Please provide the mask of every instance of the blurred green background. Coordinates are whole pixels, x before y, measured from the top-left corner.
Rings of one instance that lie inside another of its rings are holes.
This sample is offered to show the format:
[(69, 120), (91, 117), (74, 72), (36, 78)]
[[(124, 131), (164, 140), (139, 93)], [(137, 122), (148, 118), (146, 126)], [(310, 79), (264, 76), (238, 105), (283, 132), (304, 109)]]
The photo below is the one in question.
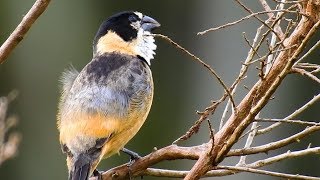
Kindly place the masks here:
[[(238, 19), (248, 14), (233, 1), (218, 1), (204, 0), (192, 1), (176, 0), (150, 1), (146, 0), (134, 1), (126, 1), (97, 0), (93, 1), (52, 1), (45, 13), (38, 19), (25, 38), (12, 53), (5, 63), (0, 65), (0, 96), (6, 95), (15, 88), (20, 92), (19, 96), (10, 107), (9, 114), (17, 114), (19, 118), (19, 126), (14, 130), (21, 133), (23, 138), (17, 156), (1, 165), (0, 170), (0, 180), (33, 180), (44, 179), (48, 180), (67, 179), (67, 173), (64, 156), (61, 152), (56, 127), (56, 116), (59, 93), (59, 78), (62, 72), (72, 64), (78, 71), (91, 59), (92, 53), (91, 46), (93, 38), (101, 22), (107, 17), (117, 12), (125, 10), (136, 10), (148, 15), (159, 21), (162, 25), (161, 29), (157, 31), (170, 37), (202, 58), (218, 72), (227, 84), (231, 84), (238, 73), (241, 62), (245, 59), (248, 48), (242, 36), (242, 32), (246, 31), (248, 36), (251, 40), (259, 23), (255, 20), (247, 21), (236, 26), (202, 36), (196, 36), (196, 32)], [(194, 110), (203, 110), (212, 100), (220, 98), (223, 91), (214, 78), (202, 67), (161, 39), (157, 39), (158, 48), (156, 57), (152, 62), (152, 70), (154, 78), (155, 90), (154, 102), (148, 120), (136, 136), (129, 143), (127, 147), (143, 155), (148, 154), (155, 147), (160, 148), (169, 144), (185, 132), (198, 117)], [(276, 98), (268, 106), (261, 116), (279, 118), (285, 117), (319, 92), (319, 86), (304, 77), (290, 75), (275, 94)], [(4, 41), (20, 21), (23, 16), (33, 4), (34, 0), (17, 1), (13, 0), (2, 0), (0, 4), (0, 42)], [(307, 156), (307, 157), (290, 160), (270, 166), (266, 169), (299, 174), (319, 176), (320, 156)], [(283, 126), (275, 130), (271, 135), (258, 137), (253, 144), (257, 145), (288, 136), (302, 129), (301, 127)], [(298, 144), (268, 154), (273, 155), (290, 149), (295, 150), (307, 147), (311, 141), (313, 146), (320, 145), (319, 140), (320, 132)], [(176, 161), (172, 162), (159, 163), (156, 167), (187, 170), (193, 165), (194, 161)], [(122, 153), (120, 157), (116, 155), (102, 163), (98, 169), (104, 170), (128, 161), (128, 157)], [(200, 144), (207, 141), (209, 132), (205, 123), (200, 133), (181, 145), (191, 145)], [(319, 102), (298, 118), (319, 122)], [(275, 179), (271, 177), (241, 173), (242, 174), (215, 179)], [(248, 74), (253, 78), (248, 78), (244, 84), (251, 87), (257, 79), (257, 72), (253, 67)], [(260, 4), (251, 0), (243, 0), (246, 4), (256, 11), (261, 10)], [(221, 107), (211, 119), (214, 127), (218, 127), (218, 122), (223, 108)], [(319, 49), (309, 58), (310, 62), (319, 62)], [(237, 104), (246, 92), (243, 87), (239, 89), (236, 99)], [(232, 158), (223, 164), (234, 164), (238, 159)], [(249, 158), (248, 162), (268, 156), (260, 155), (255, 158)], [(320, 36), (319, 32), (314, 38), (311, 44), (315, 42)], [(160, 179), (146, 177), (143, 179)], [(243, 145), (243, 140), (237, 146)]]

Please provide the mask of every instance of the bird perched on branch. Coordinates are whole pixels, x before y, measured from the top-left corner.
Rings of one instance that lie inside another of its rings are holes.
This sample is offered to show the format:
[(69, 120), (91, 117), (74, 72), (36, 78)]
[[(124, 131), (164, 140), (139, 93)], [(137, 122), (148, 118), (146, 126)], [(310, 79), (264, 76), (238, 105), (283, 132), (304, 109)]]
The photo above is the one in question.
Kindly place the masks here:
[(67, 156), (67, 164), (69, 172), (69, 180), (87, 180), (95, 171), (97, 166), (102, 159), (110, 156), (122, 150), (127, 142), (138, 132), (146, 119), (152, 104), (153, 94), (153, 85), (152, 74), (150, 69), (151, 61), (154, 57), (156, 48), (154, 37), (150, 35), (152, 30), (160, 26), (158, 22), (150, 17), (138, 12), (127, 11), (116, 14), (112, 16), (102, 23), (93, 41), (93, 59), (79, 72), (73, 69), (65, 72), (62, 78), (63, 88), (59, 106), (58, 119), (58, 127), (60, 134), (60, 141), (62, 150)]

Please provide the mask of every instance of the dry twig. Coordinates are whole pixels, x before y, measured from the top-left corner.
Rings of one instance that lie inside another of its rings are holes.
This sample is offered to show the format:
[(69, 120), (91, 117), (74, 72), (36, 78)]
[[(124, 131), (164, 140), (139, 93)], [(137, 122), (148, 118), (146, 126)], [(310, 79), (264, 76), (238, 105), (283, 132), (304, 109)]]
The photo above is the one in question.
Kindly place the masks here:
[(20, 135), (18, 133), (12, 132), (14, 133), (9, 133), (9, 130), (13, 127), (17, 125), (17, 118), (15, 117), (11, 117), (7, 118), (7, 111), (9, 103), (13, 100), (14, 100), (17, 94), (16, 91), (12, 91), (7, 97), (0, 97), (0, 165), (5, 161), (12, 158), (16, 155), (19, 143), (21, 139)]
[(44, 12), (48, 5), (50, 1), (51, 0), (37, 0), (35, 3), (26, 15), (25, 15), (20, 23), (8, 38), (2, 45), (0, 48), (0, 64), (3, 63), (12, 51), (24, 37), (38, 17)]

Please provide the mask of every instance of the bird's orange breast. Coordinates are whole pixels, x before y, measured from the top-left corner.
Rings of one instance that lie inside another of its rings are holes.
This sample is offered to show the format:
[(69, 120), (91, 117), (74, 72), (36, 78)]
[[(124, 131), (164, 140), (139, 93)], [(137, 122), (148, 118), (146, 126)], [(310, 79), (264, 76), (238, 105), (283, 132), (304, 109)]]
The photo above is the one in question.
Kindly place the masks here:
[(102, 150), (102, 154), (106, 157), (108, 157), (122, 149), (127, 142), (137, 133), (145, 121), (150, 110), (152, 102), (153, 92), (150, 95), (143, 98), (143, 108), (139, 108), (133, 107), (129, 108), (128, 113), (124, 116), (118, 117), (105, 115), (101, 113), (90, 114), (77, 112), (78, 113), (69, 113), (69, 115), (63, 115), (61, 120), (60, 129), (60, 141), (64, 144), (77, 144), (77, 146), (81, 147), (81, 141), (77, 142), (80, 139), (88, 138), (92, 138), (96, 139), (101, 138), (110, 137), (110, 138)]
[(107, 116), (100, 114), (96, 114), (76, 113), (71, 114), (73, 115), (68, 115), (64, 117), (62, 117), (60, 128), (60, 141), (67, 144), (71, 141), (76, 139), (76, 137), (82, 136), (86, 137), (90, 137), (99, 138), (108, 137), (109, 135), (118, 131), (121, 123), (122, 119), (115, 117)]

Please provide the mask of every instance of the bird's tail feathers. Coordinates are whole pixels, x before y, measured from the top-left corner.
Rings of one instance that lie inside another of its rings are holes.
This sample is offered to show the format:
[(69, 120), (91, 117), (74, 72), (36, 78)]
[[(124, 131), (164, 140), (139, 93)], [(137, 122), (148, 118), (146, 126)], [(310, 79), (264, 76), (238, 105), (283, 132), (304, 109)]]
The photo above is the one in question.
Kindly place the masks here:
[(73, 169), (69, 172), (69, 180), (88, 180), (90, 175), (91, 168), (91, 164), (87, 157), (83, 156), (80, 155), (76, 161), (75, 161)]

